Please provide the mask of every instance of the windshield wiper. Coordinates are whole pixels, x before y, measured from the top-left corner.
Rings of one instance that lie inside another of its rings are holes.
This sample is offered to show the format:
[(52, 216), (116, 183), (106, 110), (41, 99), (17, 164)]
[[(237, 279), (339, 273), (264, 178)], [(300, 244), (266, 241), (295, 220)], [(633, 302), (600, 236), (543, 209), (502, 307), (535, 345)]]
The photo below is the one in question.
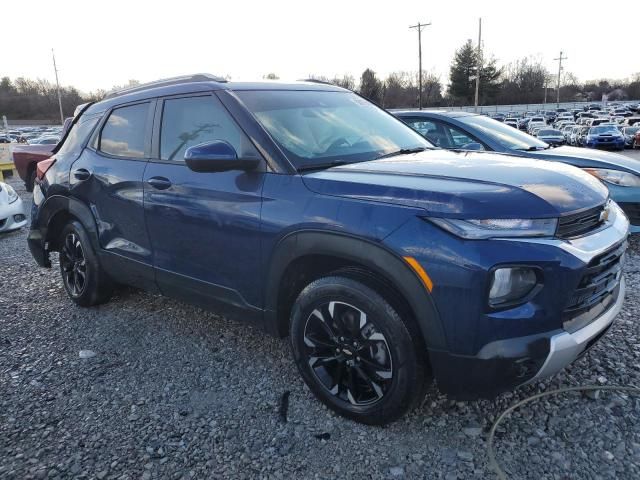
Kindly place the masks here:
[(375, 160), (377, 160), (385, 158), (399, 155), (403, 155), (422, 152), (428, 149), (428, 147), (415, 147), (413, 148), (405, 148), (392, 152), (384, 154), (375, 158)]
[(341, 160), (336, 160), (331, 162), (317, 163), (297, 167), (297, 171), (300, 172), (315, 170), (325, 169), (337, 166), (345, 165), (354, 162), (349, 162)]

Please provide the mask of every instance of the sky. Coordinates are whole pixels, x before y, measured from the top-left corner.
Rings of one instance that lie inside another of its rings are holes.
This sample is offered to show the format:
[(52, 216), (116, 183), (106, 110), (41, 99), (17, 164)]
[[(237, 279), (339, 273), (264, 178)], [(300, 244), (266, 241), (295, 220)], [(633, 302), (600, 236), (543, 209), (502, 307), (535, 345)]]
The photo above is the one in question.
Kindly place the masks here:
[(204, 72), (230, 76), (234, 80), (256, 80), (271, 72), (286, 80), (301, 79), (313, 74), (329, 77), (351, 73), (357, 80), (364, 69), (371, 68), (382, 76), (394, 71), (418, 71), (417, 32), (408, 28), (418, 22), (432, 22), (423, 32), (423, 69), (435, 72), (445, 84), (454, 51), (470, 38), (477, 42), (478, 18), (482, 17), (484, 54), (494, 55), (501, 65), (526, 56), (539, 57), (552, 73), (558, 69), (554, 60), (562, 49), (567, 58), (563, 63), (565, 71), (573, 73), (582, 81), (600, 78), (627, 78), (640, 70), (637, 44), (637, 0), (622, 0), (610, 8), (572, 0), (523, 2), (489, 0), (421, 1), (335, 0), (305, 1), (265, 0), (261, 1), (127, 0), (20, 0), (10, 19), (1, 25), (6, 49), (0, 67), (0, 76), (55, 79), (50, 49), (55, 49), (61, 85), (75, 86), (85, 93), (127, 83), (132, 78), (143, 82), (179, 75)]

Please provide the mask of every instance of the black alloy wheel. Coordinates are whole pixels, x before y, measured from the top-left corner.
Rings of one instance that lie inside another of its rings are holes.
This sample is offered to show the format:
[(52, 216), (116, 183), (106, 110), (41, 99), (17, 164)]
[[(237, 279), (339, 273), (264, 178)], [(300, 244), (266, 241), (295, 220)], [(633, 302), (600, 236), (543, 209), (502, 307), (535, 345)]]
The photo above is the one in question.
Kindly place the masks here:
[(63, 278), (67, 290), (72, 297), (77, 297), (81, 296), (85, 289), (87, 281), (87, 264), (83, 247), (81, 242), (77, 235), (73, 232), (69, 232), (66, 236), (60, 254), (60, 261)]
[(300, 373), (313, 394), (328, 407), (348, 418), (370, 425), (382, 425), (395, 420), (421, 402), (431, 379), (425, 347), (416, 324), (409, 313), (389, 302), (388, 298), (396, 305), (397, 298), (380, 294), (385, 289), (380, 285), (373, 285), (374, 281), (357, 271), (344, 269), (313, 281), (302, 290), (293, 305), (290, 320), (290, 334), (293, 356)]
[(56, 244), (59, 255), (59, 265), (62, 278), (65, 289), (70, 298), (78, 305), (85, 307), (96, 305), (107, 301), (112, 295), (114, 286), (113, 282), (104, 270), (94, 250), (89, 236), (81, 223), (74, 220), (64, 227)]
[(310, 367), (317, 379), (329, 393), (344, 401), (357, 406), (369, 405), (381, 399), (389, 389), (393, 378), (393, 368), (390, 350), (385, 337), (368, 318), (366, 313), (354, 306), (344, 302), (330, 301), (319, 306), (311, 312), (306, 321), (304, 332), (305, 353)]

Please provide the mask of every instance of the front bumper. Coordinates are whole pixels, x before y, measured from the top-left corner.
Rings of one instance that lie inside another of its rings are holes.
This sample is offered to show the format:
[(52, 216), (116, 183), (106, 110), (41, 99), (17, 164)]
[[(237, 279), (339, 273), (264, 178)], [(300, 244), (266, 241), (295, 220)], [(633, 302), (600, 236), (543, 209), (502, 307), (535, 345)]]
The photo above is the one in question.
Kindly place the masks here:
[[(432, 295), (445, 333), (446, 345), (434, 347), (427, 342), (431, 367), (439, 389), (456, 399), (490, 398), (502, 392), (556, 373), (584, 353), (607, 331), (622, 306), (625, 288), (621, 275), (629, 223), (616, 204), (614, 213), (603, 226), (585, 236), (569, 240), (554, 238), (515, 238), (480, 241), (464, 241), (417, 223), (415, 230), (407, 230), (415, 237), (410, 252), (417, 258), (433, 282)], [(500, 264), (537, 266), (543, 273), (543, 286), (537, 294), (524, 304), (496, 311), (487, 308), (486, 303), (488, 271)]]
[(622, 149), (626, 146), (624, 140), (616, 141), (605, 141), (595, 140), (593, 141), (589, 141), (585, 142), (585, 146), (589, 148), (604, 149)]
[(19, 197), (16, 201), (8, 205), (0, 206), (0, 232), (5, 232), (19, 229), (27, 224), (27, 217), (22, 200)]
[(585, 353), (598, 339), (602, 337), (611, 326), (615, 318), (620, 311), (624, 302), (625, 286), (625, 282), (623, 278), (620, 283), (618, 297), (613, 306), (590, 324), (575, 332), (571, 333), (564, 331), (559, 332), (551, 336), (549, 352), (541, 368), (537, 373), (528, 383), (554, 375)]

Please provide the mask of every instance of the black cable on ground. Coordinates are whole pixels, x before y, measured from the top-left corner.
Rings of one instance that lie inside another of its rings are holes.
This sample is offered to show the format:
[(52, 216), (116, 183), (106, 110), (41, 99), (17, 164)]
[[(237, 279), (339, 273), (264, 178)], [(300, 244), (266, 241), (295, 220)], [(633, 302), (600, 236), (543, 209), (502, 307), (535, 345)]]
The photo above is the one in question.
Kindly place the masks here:
[(592, 385), (586, 386), (566, 387), (540, 393), (533, 395), (522, 400), (511, 406), (500, 415), (494, 423), (490, 431), (487, 443), (487, 451), (491, 468), (495, 471), (499, 480), (508, 480), (507, 475), (496, 460), (493, 444), (496, 430), (498, 426), (506, 416), (521, 406), (544, 397), (569, 392), (576, 392), (595, 391), (599, 390), (606, 391), (615, 391), (636, 394), (640, 394), (640, 388), (633, 386), (605, 385), (600, 386)]

